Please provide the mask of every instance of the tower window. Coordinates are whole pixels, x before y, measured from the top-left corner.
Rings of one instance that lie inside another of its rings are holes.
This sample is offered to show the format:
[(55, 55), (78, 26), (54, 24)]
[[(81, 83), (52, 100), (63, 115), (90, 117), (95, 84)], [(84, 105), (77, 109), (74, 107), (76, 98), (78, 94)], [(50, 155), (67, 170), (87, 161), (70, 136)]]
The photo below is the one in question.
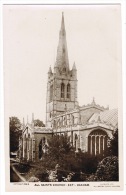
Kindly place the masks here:
[(70, 116), (72, 117), (72, 125), (74, 125), (74, 115)]
[(64, 66), (63, 71), (64, 72), (66, 72), (66, 68)]
[(50, 101), (52, 101), (53, 97), (53, 85), (51, 85), (50, 88)]
[(56, 128), (56, 121), (54, 119), (53, 127)]
[(61, 98), (64, 98), (65, 86), (63, 82), (61, 85)]
[[(66, 67), (63, 67), (61, 71), (61, 73), (64, 73), (62, 74), (66, 73)], [(62, 65), (65, 66), (65, 64)]]
[(67, 89), (67, 98), (70, 98), (70, 84), (68, 82)]

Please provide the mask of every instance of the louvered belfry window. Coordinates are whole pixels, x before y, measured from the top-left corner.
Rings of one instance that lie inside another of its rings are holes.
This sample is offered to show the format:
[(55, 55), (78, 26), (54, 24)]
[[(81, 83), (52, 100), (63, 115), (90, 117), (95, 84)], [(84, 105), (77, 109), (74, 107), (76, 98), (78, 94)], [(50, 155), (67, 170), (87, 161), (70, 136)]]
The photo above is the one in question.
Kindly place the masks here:
[(65, 86), (63, 82), (61, 85), (61, 98), (64, 98)]
[(68, 82), (67, 89), (67, 98), (70, 98), (70, 84)]
[(50, 101), (52, 101), (53, 97), (53, 85), (51, 85), (50, 88)]

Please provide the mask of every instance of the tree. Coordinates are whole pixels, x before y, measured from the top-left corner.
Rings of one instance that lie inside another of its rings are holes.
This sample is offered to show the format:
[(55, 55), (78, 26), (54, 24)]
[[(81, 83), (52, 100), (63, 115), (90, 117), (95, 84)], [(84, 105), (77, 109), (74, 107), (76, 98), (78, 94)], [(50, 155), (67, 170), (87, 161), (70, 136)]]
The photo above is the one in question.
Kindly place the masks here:
[[(47, 150), (48, 152), (44, 154), (42, 158), (39, 162), (39, 166), (44, 167), (44, 169), (39, 171), (39, 175), (41, 175), (42, 181), (46, 181), (47, 177), (49, 178), (49, 173), (56, 172), (55, 173), (53, 177), (59, 181), (69, 181), (69, 179), (72, 181), (86, 181), (87, 177), (86, 175), (88, 174), (95, 173), (97, 169), (98, 164), (101, 159), (101, 157), (92, 156), (87, 153), (83, 153), (80, 149), (77, 154), (75, 151), (75, 148), (71, 145), (69, 136), (67, 134), (63, 135), (58, 135), (54, 134), (48, 141), (48, 148)], [(58, 165), (57, 171), (55, 172), (55, 168)], [(46, 169), (46, 173), (45, 175), (45, 171)], [(66, 180), (63, 179), (66, 178)]]
[(99, 162), (96, 173), (95, 173), (91, 175), (87, 178), (87, 181), (117, 181), (119, 180), (118, 167), (118, 160), (117, 156), (107, 156), (109, 157), (105, 157), (101, 162)]
[(118, 158), (115, 156), (110, 156), (105, 158), (99, 163), (96, 173), (96, 177), (98, 181), (118, 181), (119, 177), (118, 172)]
[(37, 119), (35, 120), (34, 121), (34, 126), (43, 127), (45, 127), (45, 124), (43, 123), (44, 122), (38, 119)]
[(58, 159), (62, 156), (64, 155), (62, 154), (68, 154), (72, 149), (72, 147), (70, 143), (69, 138), (67, 135), (59, 135), (61, 136), (57, 135), (53, 135), (52, 140), (51, 138), (48, 142), (49, 146), (49, 155), (54, 157), (54, 158)]
[(19, 137), (21, 134), (21, 125), (20, 120), (16, 117), (10, 117), (9, 125), (10, 135), (10, 152), (13, 152), (18, 150), (19, 142)]
[(117, 128), (113, 135), (112, 139), (110, 139), (110, 143), (108, 149), (108, 154), (111, 155), (119, 157), (118, 156), (118, 130)]
[(44, 166), (48, 168), (54, 168), (58, 163), (61, 167), (66, 164), (65, 163), (66, 161), (64, 160), (68, 157), (65, 156), (70, 156), (73, 151), (73, 149), (70, 143), (69, 137), (66, 135), (53, 135), (48, 141), (48, 147), (47, 152), (48, 150), (47, 155), (46, 153), (43, 157), (43, 162), (41, 163), (46, 165)]

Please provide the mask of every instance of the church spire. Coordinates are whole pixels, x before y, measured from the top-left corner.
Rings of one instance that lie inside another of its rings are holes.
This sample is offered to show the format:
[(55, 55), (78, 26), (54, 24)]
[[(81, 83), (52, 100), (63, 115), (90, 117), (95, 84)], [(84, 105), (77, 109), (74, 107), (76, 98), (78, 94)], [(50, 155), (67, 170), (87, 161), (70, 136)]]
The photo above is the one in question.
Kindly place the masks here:
[(65, 26), (64, 17), (64, 13), (62, 13), (61, 30), (60, 28), (59, 38), (59, 42), (57, 50), (57, 55), (56, 60), (55, 67), (59, 67), (61, 71), (67, 71), (69, 70), (69, 66), (68, 53), (67, 48), (66, 35)]
[(61, 32), (65, 32), (65, 28), (64, 19), (64, 13), (62, 11), (62, 15), (61, 28)]

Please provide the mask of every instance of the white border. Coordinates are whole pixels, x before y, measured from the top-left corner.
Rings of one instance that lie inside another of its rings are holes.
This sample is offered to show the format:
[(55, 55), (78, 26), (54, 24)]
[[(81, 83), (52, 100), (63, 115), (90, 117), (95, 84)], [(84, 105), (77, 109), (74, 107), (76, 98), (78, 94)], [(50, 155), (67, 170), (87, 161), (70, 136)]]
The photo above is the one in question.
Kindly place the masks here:
[(125, 4), (125, 0), (1, 0), (1, 4), (55, 4), (53, 5), (58, 4), (116, 4), (118, 3)]
[[(104, 4), (114, 4), (121, 3), (122, 7), (122, 56), (122, 61), (123, 67), (122, 65), (123, 83), (123, 136), (123, 146), (124, 164), (124, 171), (125, 175), (124, 182), (124, 190), (119, 192), (117, 191), (112, 192), (112, 191), (109, 193), (113, 193), (116, 195), (117, 193), (124, 194), (126, 193), (126, 146), (125, 141), (126, 143), (126, 56), (125, 58), (126, 52), (126, 13), (125, 15), (126, 9), (126, 1), (124, 0), (87, 0), (60, 0), (11, 0), (0, 0), (0, 49), (0, 190), (1, 194), (6, 194), (5, 189), (5, 160), (4, 155), (5, 157), (4, 142), (4, 121), (4, 110), (3, 85), (3, 46), (2, 41), (3, 43), (2, 36), (3, 38), (2, 27), (2, 5), (5, 4), (55, 4)], [(98, 192), (91, 191), (93, 192), (86, 192), (89, 194), (93, 193), (95, 195), (97, 192), (97, 194), (101, 193), (105, 194), (107, 192), (105, 191), (101, 191), (103, 192), (97, 191)], [(41, 192), (46, 194), (51, 193), (56, 193), (54, 192)], [(76, 190), (76, 192), (68, 192), (72, 194), (74, 193), (78, 193)], [(56, 192), (59, 193), (65, 193), (63, 192)], [(26, 192), (25, 194), (29, 193), (30, 192)], [(84, 193), (83, 192), (78, 192), (80, 193)], [(9, 192), (12, 193), (14, 192)], [(31, 191), (30, 194), (32, 193)]]
[(2, 23), (2, 4), (0, 1), (0, 193), (3, 194), (5, 187), (5, 166), (4, 149), (4, 100), (3, 96), (4, 98), (3, 91), (3, 45), (2, 41), (3, 43), (3, 39), (2, 36), (3, 38)]

